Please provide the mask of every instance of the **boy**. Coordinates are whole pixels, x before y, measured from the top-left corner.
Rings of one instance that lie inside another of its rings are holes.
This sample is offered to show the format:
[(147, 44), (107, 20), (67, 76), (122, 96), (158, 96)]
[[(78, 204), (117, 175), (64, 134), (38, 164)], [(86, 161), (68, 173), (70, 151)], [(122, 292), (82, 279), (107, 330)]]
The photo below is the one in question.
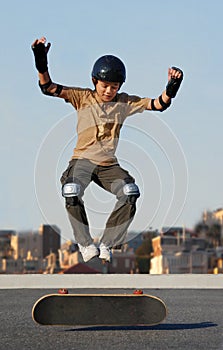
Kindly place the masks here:
[[(75, 238), (85, 263), (98, 255), (100, 259), (110, 262), (111, 256), (111, 248), (123, 243), (126, 237), (127, 229), (132, 221), (136, 211), (136, 202), (140, 194), (138, 186), (135, 184), (135, 180), (125, 169), (121, 168), (115, 155), (121, 128), (126, 117), (147, 110), (163, 111), (171, 105), (171, 99), (175, 97), (183, 78), (183, 73), (179, 68), (173, 67), (168, 70), (168, 83), (165, 89), (159, 97), (155, 99), (138, 97), (118, 92), (126, 78), (126, 71), (123, 62), (117, 57), (110, 55), (100, 57), (95, 63), (92, 70), (92, 81), (94, 85), (94, 90), (87, 88), (71, 88), (52, 82), (48, 70), (47, 54), (51, 44), (46, 44), (46, 40), (43, 36), (32, 44), (35, 60), (35, 64), (39, 74), (39, 85), (43, 94), (61, 98), (71, 103), (78, 113), (77, 133), (78, 137), (76, 146), (72, 157), (67, 168), (62, 175), (61, 179), (62, 187), (62, 194), (65, 199), (66, 207)], [(95, 246), (89, 231), (88, 221), (82, 197), (91, 180), (107, 191), (115, 195), (117, 199), (115, 207), (107, 221), (105, 230), (100, 242), (99, 249)]]

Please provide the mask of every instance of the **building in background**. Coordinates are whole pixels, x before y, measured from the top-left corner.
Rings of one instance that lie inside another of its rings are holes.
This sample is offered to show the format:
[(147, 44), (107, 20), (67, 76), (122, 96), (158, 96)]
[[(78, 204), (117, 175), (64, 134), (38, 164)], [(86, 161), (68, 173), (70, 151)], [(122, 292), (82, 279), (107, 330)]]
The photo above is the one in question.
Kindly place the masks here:
[(67, 241), (61, 245), (60, 230), (55, 225), (41, 225), (37, 231), (28, 230), (18, 232), (14, 230), (0, 230), (0, 273), (79, 273), (87, 273), (88, 270), (92, 273), (143, 273), (147, 274), (184, 273), (223, 273), (223, 246), (211, 247), (209, 240), (195, 231), (189, 230), (183, 227), (179, 227), (163, 228), (160, 233), (157, 230), (138, 233), (136, 232), (130, 232), (125, 244), (113, 250), (113, 258), (110, 264), (102, 263), (101, 259), (96, 258), (84, 263), (78, 249), (77, 245), (72, 241)]
[(12, 256), (13, 252), (11, 245), (11, 238), (15, 233), (15, 231), (13, 230), (0, 230), (0, 259), (6, 258)]
[(173, 274), (186, 273), (209, 273), (209, 267), (210, 255), (207, 249), (207, 242), (203, 239), (195, 237), (194, 232), (183, 228), (172, 227), (170, 230), (162, 230), (160, 235), (152, 239), (153, 251), (153, 257), (151, 260), (150, 274), (164, 274), (169, 273)]
[(1, 246), (0, 255), (0, 273), (16, 273), (41, 272), (45, 270), (47, 256), (53, 253), (55, 255), (55, 259), (58, 260), (59, 256), (60, 242), (60, 231), (55, 225), (41, 225), (38, 231), (34, 231), (30, 230), (17, 232), (13, 230), (4, 230), (0, 231), (0, 248)]
[(42, 247), (41, 248), (42, 252), (42, 256), (43, 258), (52, 253), (56, 254), (56, 255), (58, 259), (58, 251), (60, 248), (61, 242), (61, 238), (60, 231), (58, 227), (54, 225), (41, 225), (38, 232), (41, 238), (41, 243)]

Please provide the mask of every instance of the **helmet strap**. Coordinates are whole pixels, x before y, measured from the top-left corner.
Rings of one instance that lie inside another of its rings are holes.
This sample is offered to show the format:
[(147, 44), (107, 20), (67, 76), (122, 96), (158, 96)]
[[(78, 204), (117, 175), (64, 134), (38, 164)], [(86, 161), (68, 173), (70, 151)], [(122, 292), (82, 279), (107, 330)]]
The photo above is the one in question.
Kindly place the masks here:
[(95, 88), (96, 88), (96, 87), (98, 80), (96, 78), (92, 77), (92, 81)]

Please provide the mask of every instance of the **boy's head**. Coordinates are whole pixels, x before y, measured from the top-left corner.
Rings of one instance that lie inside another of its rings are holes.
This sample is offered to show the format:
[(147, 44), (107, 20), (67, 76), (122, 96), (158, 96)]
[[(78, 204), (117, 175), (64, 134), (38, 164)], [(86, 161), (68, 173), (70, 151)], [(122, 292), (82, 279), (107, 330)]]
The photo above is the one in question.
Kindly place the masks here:
[(103, 101), (103, 102), (107, 102), (112, 101), (115, 96), (117, 92), (125, 81), (126, 77), (126, 72), (125, 67), (122, 61), (118, 58), (112, 55), (106, 55), (99, 58), (95, 63), (92, 70), (92, 80), (95, 86), (97, 92), (99, 96)]

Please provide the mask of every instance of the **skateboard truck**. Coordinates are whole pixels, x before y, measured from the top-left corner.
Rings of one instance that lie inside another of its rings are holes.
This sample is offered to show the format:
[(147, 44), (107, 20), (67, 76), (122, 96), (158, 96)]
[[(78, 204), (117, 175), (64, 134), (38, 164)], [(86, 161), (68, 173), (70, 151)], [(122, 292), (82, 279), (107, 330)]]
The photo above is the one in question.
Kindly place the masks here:
[(139, 289), (135, 289), (137, 290), (134, 290), (133, 294), (136, 295), (142, 295), (143, 294), (143, 290)]
[(64, 288), (62, 288), (58, 290), (58, 294), (68, 294), (68, 289)]

